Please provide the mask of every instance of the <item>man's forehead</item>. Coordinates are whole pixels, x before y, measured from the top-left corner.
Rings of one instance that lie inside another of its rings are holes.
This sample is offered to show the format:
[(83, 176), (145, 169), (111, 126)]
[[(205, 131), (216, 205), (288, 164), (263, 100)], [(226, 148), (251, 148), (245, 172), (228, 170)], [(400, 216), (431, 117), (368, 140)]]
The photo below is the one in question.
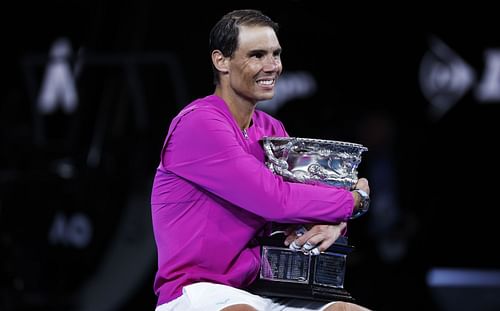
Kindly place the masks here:
[(272, 28), (267, 26), (240, 26), (240, 30), (238, 40), (238, 49), (251, 50), (273, 51), (281, 48), (276, 34)]

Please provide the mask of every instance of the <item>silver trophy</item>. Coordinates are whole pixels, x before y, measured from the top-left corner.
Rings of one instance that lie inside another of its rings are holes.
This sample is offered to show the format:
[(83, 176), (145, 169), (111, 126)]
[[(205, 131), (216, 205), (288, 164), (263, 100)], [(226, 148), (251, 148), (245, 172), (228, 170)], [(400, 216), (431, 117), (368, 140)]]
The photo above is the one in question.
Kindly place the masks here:
[[(285, 224), (273, 224), (272, 234), (261, 239), (261, 266), (259, 278), (251, 287), (256, 293), (272, 296), (292, 297), (319, 300), (335, 300), (354, 301), (353, 297), (344, 288), (344, 280), (347, 254), (354, 248), (348, 244), (347, 237), (341, 237), (326, 251), (314, 256), (312, 252), (304, 253), (299, 250), (283, 247), (284, 237), (274, 233), (281, 232)], [(266, 154), (266, 164), (270, 170), (288, 180), (294, 182), (315, 184), (321, 183), (350, 190), (353, 189), (358, 180), (357, 169), (361, 161), (361, 154), (369, 149), (359, 144), (338, 141), (291, 137), (264, 137), (261, 142)]]
[(263, 137), (262, 142), (266, 155), (266, 165), (275, 173), (289, 180), (304, 183), (322, 183), (347, 189), (352, 189), (358, 180), (357, 173), (357, 168), (361, 161), (361, 154), (369, 149), (359, 144), (338, 141), (290, 137)]

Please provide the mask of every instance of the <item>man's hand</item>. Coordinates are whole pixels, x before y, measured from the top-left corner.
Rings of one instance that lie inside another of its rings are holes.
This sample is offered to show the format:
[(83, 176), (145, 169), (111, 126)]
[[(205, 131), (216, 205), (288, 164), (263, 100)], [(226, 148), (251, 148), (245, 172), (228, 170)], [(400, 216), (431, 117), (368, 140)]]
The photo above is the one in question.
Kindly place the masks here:
[[(338, 224), (321, 224), (302, 226), (293, 226), (289, 227), (286, 233), (287, 237), (285, 240), (285, 245), (293, 249), (302, 251), (307, 254), (319, 255), (319, 253), (324, 251), (330, 247), (341, 235), (343, 230), (347, 227), (347, 222), (342, 222)], [(301, 227), (305, 228), (307, 230), (297, 230)]]
[(370, 189), (367, 178), (360, 178), (351, 193), (353, 196), (354, 202), (354, 206), (353, 210), (352, 215), (349, 219), (354, 219), (364, 214), (368, 211), (370, 203)]

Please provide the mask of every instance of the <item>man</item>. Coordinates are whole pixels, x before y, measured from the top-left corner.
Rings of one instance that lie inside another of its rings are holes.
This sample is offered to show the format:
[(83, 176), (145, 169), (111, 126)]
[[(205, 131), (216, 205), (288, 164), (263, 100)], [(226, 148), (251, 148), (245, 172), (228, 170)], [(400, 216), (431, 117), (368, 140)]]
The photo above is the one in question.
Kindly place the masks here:
[[(271, 172), (265, 165), (265, 155), (259, 140), (264, 136), (289, 136), (281, 122), (256, 108), (257, 102), (273, 98), (276, 82), (282, 71), (281, 48), (277, 36), (278, 26), (270, 18), (255, 10), (238, 10), (226, 14), (212, 29), (210, 35), (210, 48), (216, 88), (213, 95), (198, 99), (186, 106), (172, 121), (161, 154), (161, 159), (154, 182), (152, 194), (152, 208), (153, 226), (158, 252), (158, 270), (154, 285), (158, 300), (157, 310), (288, 310), (299, 310), (291, 307), (305, 306), (311, 310), (367, 310), (356, 305), (341, 302), (326, 304), (318, 302), (267, 298), (251, 294), (244, 289), (256, 279), (260, 265), (260, 249), (255, 239), (269, 222), (323, 224), (314, 226), (300, 238), (290, 234), (286, 243), (293, 241), (300, 246), (307, 242), (322, 251), (328, 248), (339, 236), (345, 227), (345, 223), (360, 207), (362, 199), (357, 192), (331, 187), (288, 182)], [(369, 194), (367, 179), (361, 178), (356, 187)]]

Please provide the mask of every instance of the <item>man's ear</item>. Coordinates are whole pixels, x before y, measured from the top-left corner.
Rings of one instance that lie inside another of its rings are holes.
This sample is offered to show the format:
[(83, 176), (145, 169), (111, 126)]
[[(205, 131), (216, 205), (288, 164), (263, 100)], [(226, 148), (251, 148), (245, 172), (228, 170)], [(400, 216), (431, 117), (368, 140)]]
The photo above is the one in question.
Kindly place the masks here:
[(229, 72), (228, 65), (228, 58), (224, 56), (220, 50), (213, 50), (211, 56), (213, 65), (219, 72), (223, 73), (227, 73)]

